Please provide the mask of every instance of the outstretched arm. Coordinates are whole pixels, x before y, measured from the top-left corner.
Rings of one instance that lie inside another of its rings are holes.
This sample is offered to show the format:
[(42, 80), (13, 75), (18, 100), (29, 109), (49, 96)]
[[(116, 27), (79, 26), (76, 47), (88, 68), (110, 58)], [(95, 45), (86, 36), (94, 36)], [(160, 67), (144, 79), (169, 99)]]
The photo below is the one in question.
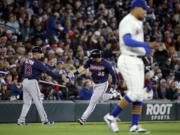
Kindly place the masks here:
[(123, 36), (123, 40), (126, 45), (132, 47), (141, 47), (145, 48), (149, 47), (149, 44), (150, 43), (137, 41), (133, 39), (132, 38), (131, 34), (127, 34)]

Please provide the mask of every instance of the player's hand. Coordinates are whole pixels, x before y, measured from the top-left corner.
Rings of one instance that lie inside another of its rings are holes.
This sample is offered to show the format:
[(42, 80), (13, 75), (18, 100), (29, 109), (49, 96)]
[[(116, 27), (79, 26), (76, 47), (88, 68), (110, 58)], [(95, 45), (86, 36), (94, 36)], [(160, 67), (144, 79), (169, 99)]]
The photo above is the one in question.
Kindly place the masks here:
[(153, 42), (149, 42), (149, 48), (154, 49), (158, 49), (160, 44), (159, 42), (155, 41)]
[(112, 92), (116, 91), (117, 85), (113, 84), (112, 83), (110, 90), (110, 92), (114, 93)]
[(111, 87), (109, 90), (110, 93), (115, 93), (116, 91), (117, 90)]

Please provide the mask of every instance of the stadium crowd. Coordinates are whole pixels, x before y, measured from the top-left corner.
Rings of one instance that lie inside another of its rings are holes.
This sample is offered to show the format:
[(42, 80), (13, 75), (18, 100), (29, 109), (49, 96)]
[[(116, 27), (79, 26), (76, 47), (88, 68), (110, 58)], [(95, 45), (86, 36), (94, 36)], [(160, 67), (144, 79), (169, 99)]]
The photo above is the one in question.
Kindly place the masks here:
[[(63, 74), (68, 76), (69, 82), (57, 82), (67, 87), (63, 88), (47, 84), (41, 84), (41, 90), (45, 100), (56, 100), (79, 99), (86, 100), (90, 98), (92, 94), (92, 84), (89, 72), (87, 72), (81, 76), (75, 77), (69, 74), (72, 70), (76, 69), (84, 63), (88, 58), (89, 54), (92, 49), (98, 49), (103, 50), (103, 57), (107, 59), (113, 64), (116, 70), (116, 63), (119, 53), (118, 25), (122, 17), (126, 15), (129, 8), (130, 0), (75, 0), (77, 1), (69, 0), (2, 0), (0, 3), (0, 83), (0, 100), (22, 100), (22, 86), (20, 81), (19, 83), (18, 73), (25, 58), (32, 55), (30, 51), (33, 45), (42, 47), (44, 56), (42, 60), (51, 70), (58, 74)], [(158, 50), (153, 53), (153, 56), (146, 56), (144, 60), (146, 67), (146, 76), (145, 85), (148, 92), (152, 92), (152, 99), (167, 99), (171, 100), (180, 99), (180, 67), (179, 69), (180, 61), (180, 0), (147, 0), (151, 7), (147, 12), (146, 23), (144, 24), (145, 34), (145, 42), (157, 40), (160, 44)], [(126, 87), (121, 76), (117, 70), (117, 75), (119, 82), (118, 88), (123, 95), (125, 93)], [(49, 82), (53, 82), (52, 78), (44, 74), (41, 79)]]

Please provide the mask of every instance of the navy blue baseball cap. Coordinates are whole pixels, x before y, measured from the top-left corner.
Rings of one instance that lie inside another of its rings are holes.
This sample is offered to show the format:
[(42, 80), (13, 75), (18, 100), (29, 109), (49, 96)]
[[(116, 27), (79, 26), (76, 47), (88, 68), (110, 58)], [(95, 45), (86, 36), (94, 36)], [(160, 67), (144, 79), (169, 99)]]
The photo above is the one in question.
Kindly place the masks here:
[(101, 50), (97, 49), (95, 49), (91, 51), (90, 58), (98, 58), (102, 57), (102, 53)]
[(42, 53), (42, 49), (40, 47), (36, 46), (32, 48), (32, 53)]
[(140, 7), (144, 9), (148, 9), (149, 7), (149, 6), (146, 1), (147, 0), (132, 0), (130, 6), (132, 8), (136, 7)]

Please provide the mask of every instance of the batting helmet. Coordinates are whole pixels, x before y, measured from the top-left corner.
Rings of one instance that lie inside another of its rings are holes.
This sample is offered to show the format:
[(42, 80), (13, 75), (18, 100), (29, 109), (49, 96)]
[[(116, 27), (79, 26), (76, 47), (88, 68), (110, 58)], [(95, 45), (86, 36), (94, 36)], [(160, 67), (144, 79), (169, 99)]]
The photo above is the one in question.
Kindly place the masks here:
[(42, 49), (40, 47), (36, 46), (32, 48), (32, 53), (42, 53)]
[(98, 58), (102, 57), (102, 52), (100, 50), (96, 49), (92, 50), (92, 51), (90, 55), (90, 58)]
[(147, 0), (132, 0), (131, 3), (130, 7), (132, 8), (137, 7), (142, 7), (144, 9), (148, 9), (149, 7), (146, 1)]

